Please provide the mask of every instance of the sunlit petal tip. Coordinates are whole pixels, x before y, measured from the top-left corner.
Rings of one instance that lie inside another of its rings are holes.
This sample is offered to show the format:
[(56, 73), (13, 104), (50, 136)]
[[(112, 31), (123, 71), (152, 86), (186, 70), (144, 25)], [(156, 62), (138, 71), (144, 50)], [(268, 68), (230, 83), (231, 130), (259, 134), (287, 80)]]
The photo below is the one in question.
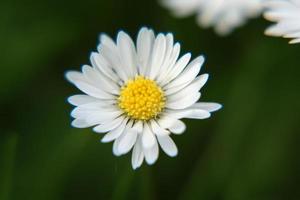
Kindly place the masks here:
[(289, 44), (295, 44), (300, 43), (300, 38), (298, 39), (294, 39), (289, 42)]
[(199, 64), (202, 66), (204, 64), (205, 60), (205, 56), (204, 55), (200, 55), (199, 58)]
[(211, 107), (209, 111), (210, 112), (215, 112), (223, 108), (223, 105), (218, 103), (211, 103)]
[(105, 40), (110, 40), (111, 39), (110, 36), (109, 36), (105, 33), (100, 33), (99, 36), (99, 41), (101, 42), (105, 42)]
[(76, 80), (79, 80), (81, 77), (81, 73), (77, 71), (70, 70), (66, 72), (65, 73), (65, 77), (70, 83), (75, 84)]
[(215, 112), (223, 108), (223, 105), (219, 104), (217, 104), (216, 108), (210, 112)]
[(75, 128), (87, 128), (91, 126), (87, 123), (86, 122), (85, 120), (81, 119), (74, 119), (71, 124), (71, 126), (73, 126)]
[(75, 105), (77, 104), (73, 101), (74, 97), (75, 96), (71, 96), (67, 98), (67, 102), (73, 105)]

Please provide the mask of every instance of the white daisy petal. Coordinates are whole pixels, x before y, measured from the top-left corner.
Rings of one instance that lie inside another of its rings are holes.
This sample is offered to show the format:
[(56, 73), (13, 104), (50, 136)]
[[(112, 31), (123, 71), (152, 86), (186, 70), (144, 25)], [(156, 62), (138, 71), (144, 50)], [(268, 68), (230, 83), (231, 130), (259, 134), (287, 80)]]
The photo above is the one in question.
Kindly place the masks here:
[(166, 112), (167, 117), (168, 116), (172, 116), (173, 118), (180, 119), (184, 118), (199, 119), (206, 119), (210, 117), (211, 115), (209, 111), (197, 108), (193, 108), (193, 106), (190, 107), (185, 109), (177, 110), (172, 110), (168, 109)]
[(122, 154), (123, 153), (119, 152), (118, 148), (120, 143), (121, 137), (119, 137), (114, 141), (113, 146), (113, 154), (116, 156), (121, 156)]
[[(176, 145), (170, 137), (170, 133), (181, 134), (186, 130), (186, 126), (180, 119), (184, 118), (203, 119), (210, 117), (210, 112), (218, 110), (221, 106), (216, 103), (197, 102), (200, 97), (200, 90), (209, 78), (207, 74), (197, 76), (205, 59), (201, 56), (190, 62), (191, 55), (189, 53), (179, 58), (180, 50), (180, 43), (175, 43), (172, 33), (165, 34), (161, 33), (156, 36), (152, 30), (147, 28), (142, 28), (138, 34), (136, 47), (129, 35), (122, 31), (117, 35), (117, 42), (113, 41), (110, 37), (104, 34), (101, 35), (97, 53), (92, 53), (90, 59), (92, 66), (84, 65), (81, 72), (71, 71), (66, 72), (66, 78), (85, 94), (68, 97), (68, 102), (76, 107), (71, 112), (73, 127), (82, 128), (93, 127), (93, 131), (99, 133), (106, 133), (100, 141), (104, 143), (113, 141), (113, 155), (120, 156), (126, 154), (133, 148), (131, 161), (133, 169), (140, 167), (145, 159), (147, 164), (152, 165), (159, 157), (159, 145), (166, 154), (172, 157), (176, 156), (178, 152)], [(292, 37), (295, 33), (290, 33), (286, 37)]]
[(82, 109), (92, 110), (96, 110), (107, 109), (109, 107), (111, 109), (115, 109), (113, 110), (119, 109), (115, 106), (116, 102), (115, 100), (100, 100), (98, 99), (97, 101), (89, 103), (82, 104), (77, 107), (80, 107)]
[(169, 8), (174, 12), (171, 13), (178, 17), (183, 17), (188, 16), (197, 11), (199, 6), (203, 3), (202, 2), (198, 0), (184, 0), (186, 1), (178, 0), (166, 0), (162, 1), (163, 5)]
[(179, 86), (184, 84), (186, 85), (190, 83), (196, 77), (200, 70), (204, 62), (204, 57), (202, 56), (200, 56), (198, 57), (192, 61), (180, 75), (170, 83), (166, 85), (165, 90)]
[(179, 86), (170, 88), (165, 90), (165, 95), (168, 96), (173, 94), (181, 90), (187, 86), (187, 84), (188, 86), (190, 82), (194, 80), (189, 80), (191, 81), (184, 84), (180, 85)]
[(205, 110), (209, 112), (214, 112), (222, 108), (222, 105), (217, 103), (205, 102), (198, 102), (200, 103), (196, 103), (192, 106), (190, 107), (193, 108)]
[(147, 68), (150, 62), (150, 60), (149, 62), (152, 53), (153, 43), (155, 37), (153, 31), (146, 28), (142, 28), (139, 33), (137, 39), (137, 50), (138, 60), (140, 64), (138, 67), (139, 67), (139, 71), (141, 75), (146, 75), (147, 71)]
[(74, 84), (78, 81), (86, 82), (84, 81), (86, 81), (82, 74), (82, 73), (75, 71), (67, 71), (65, 75), (66, 79), (69, 81), (73, 84)]
[(119, 93), (119, 87), (113, 82), (108, 79), (104, 76), (98, 71), (91, 67), (87, 65), (85, 65), (82, 67), (82, 71), (83, 73), (89, 81), (93, 83), (93, 85), (102, 90), (108, 93), (115, 94), (113, 95), (118, 95)]
[(175, 123), (171, 126), (168, 128), (172, 133), (177, 134), (181, 134), (186, 130), (186, 126), (182, 121), (178, 120), (176, 120), (176, 123)]
[(161, 84), (164, 85), (167, 83), (168, 83), (178, 76), (183, 70), (186, 66), (190, 60), (191, 56), (191, 55), (192, 54), (188, 53), (186, 54), (180, 58), (168, 74), (163, 83)]
[(121, 59), (123, 66), (123, 67), (127, 69), (129, 78), (133, 78), (137, 73), (136, 61), (137, 57), (135, 47), (132, 40), (131, 39), (124, 31), (120, 31), (117, 37), (117, 46), (118, 46)]
[(293, 33), (287, 34), (283, 37), (287, 38), (300, 38), (300, 32), (296, 32), (298, 33)]
[(188, 107), (192, 105), (198, 101), (200, 97), (200, 93), (198, 92), (191, 94), (188, 96), (183, 97), (183, 98), (178, 100), (178, 101), (167, 102), (166, 104), (166, 108), (173, 109), (183, 109)]
[(186, 128), (184, 123), (181, 121), (175, 118), (170, 117), (167, 115), (166, 115), (162, 117), (157, 121), (160, 126), (166, 129), (169, 129), (172, 133), (179, 134), (183, 133)]
[[(103, 115), (104, 116), (113, 112), (119, 112), (119, 109), (116, 108), (112, 106), (108, 109), (106, 106), (106, 109), (100, 107), (98, 108), (92, 107), (94, 106), (88, 107), (86, 106), (89, 105), (94, 104), (92, 103), (89, 104), (87, 104), (80, 106), (79, 106), (73, 109), (71, 113), (71, 116), (75, 118), (84, 118), (90, 115), (95, 114)], [(102, 116), (101, 119), (103, 118)]]
[(165, 115), (163, 116), (162, 116), (157, 120), (157, 124), (158, 123), (160, 127), (167, 129), (175, 124), (177, 120), (174, 118), (169, 117)]
[(92, 126), (92, 125), (88, 123), (83, 119), (74, 119), (71, 124), (73, 127), (78, 128), (86, 128)]
[(70, 97), (69, 96), (68, 101), (69, 103), (75, 106), (78, 106), (91, 103), (99, 101), (98, 99), (87, 95), (74, 95)]
[(90, 109), (83, 108), (80, 106), (78, 107), (76, 107), (72, 110), (71, 115), (74, 118), (85, 118), (89, 115), (97, 112), (99, 112), (102, 110)]
[(119, 52), (118, 51), (114, 51), (112, 50), (108, 47), (100, 44), (100, 45), (98, 48), (99, 53), (102, 55), (103, 55), (103, 57), (110, 66), (117, 74), (120, 78), (122, 80), (125, 82), (129, 78), (127, 73), (126, 72), (126, 71), (123, 67), (122, 69), (122, 64), (119, 56)]
[(144, 155), (141, 143), (141, 140), (139, 136), (138, 135), (137, 141), (134, 146), (132, 154), (132, 161), (131, 159), (133, 169), (136, 169), (141, 166), (142, 163), (144, 158)]
[(101, 54), (93, 53), (92, 53), (90, 57), (91, 63), (93, 67), (98, 69), (106, 76), (112, 80), (116, 83), (119, 83), (120, 81), (120, 79), (115, 72), (114, 72), (105, 59)]
[(90, 114), (86, 119), (87, 122), (90, 123), (102, 123), (106, 121), (112, 120), (118, 117), (124, 113), (121, 111), (113, 111), (111, 112), (104, 112), (106, 113), (97, 112)]
[(154, 145), (150, 148), (143, 148), (143, 150), (147, 164), (151, 165), (155, 163), (158, 158), (159, 154), (159, 149), (156, 139), (155, 140)]
[(149, 78), (153, 80), (155, 79), (159, 72), (164, 60), (166, 51), (166, 39), (164, 35), (163, 34), (159, 34), (156, 38), (154, 42), (153, 50), (151, 60), (152, 62), (150, 63)]
[(294, 39), (289, 42), (291, 44), (293, 44), (300, 43), (300, 38), (296, 39)]
[(164, 58), (161, 68), (160, 66), (160, 70), (156, 77), (157, 78), (159, 77), (161, 73), (164, 73), (167, 69), (170, 63), (172, 54), (174, 47), (174, 39), (172, 34), (170, 33), (169, 32), (166, 36), (166, 49)]
[(175, 157), (178, 153), (178, 149), (177, 149), (176, 145), (169, 135), (159, 135), (158, 134), (157, 139), (162, 149), (165, 153), (171, 157)]
[(76, 81), (75, 86), (76, 84), (76, 87), (85, 93), (93, 97), (101, 99), (115, 99), (115, 96), (104, 91), (88, 83), (81, 81)]
[(265, 19), (269, 20), (273, 22), (277, 22), (277, 24), (273, 25), (266, 29), (265, 34), (269, 36), (272, 36), (288, 38), (295, 38), (289, 42), (292, 44), (300, 42), (300, 4), (298, 0), (295, 1), (291, 0), (284, 0), (286, 1), (278, 0), (269, 0), (271, 1), (266, 1), (265, 4), (266, 10), (264, 14)]
[(98, 133), (105, 133), (114, 129), (120, 125), (124, 120), (124, 117), (122, 116), (118, 118), (107, 122), (104, 122), (104, 123), (97, 126), (93, 128), (93, 132), (94, 131)]
[(283, 37), (288, 34), (297, 32), (296, 33), (300, 32), (300, 23), (296, 21), (294, 22), (279, 23), (270, 27), (266, 29), (265, 34), (271, 36), (283, 36)]
[(118, 127), (112, 130), (108, 133), (102, 138), (101, 142), (105, 143), (110, 142), (114, 140), (120, 136), (124, 131), (126, 128), (126, 126), (128, 119), (127, 117)]
[[(115, 43), (111, 37), (103, 33), (101, 35), (100, 33), (99, 41), (100, 39), (100, 44), (101, 44), (107, 46), (110, 50), (111, 48), (111, 51), (115, 52), (119, 51), (117, 49), (117, 47)], [(99, 48), (100, 48), (100, 46), (99, 44)], [(97, 50), (99, 51), (99, 49)]]
[(216, 32), (220, 35), (224, 35), (230, 33), (233, 29), (242, 25), (248, 18), (252, 18), (258, 16), (262, 12), (264, 0), (248, 0), (250, 1), (242, 0), (208, 0), (210, 1), (202, 0), (161, 0), (163, 5), (164, 6), (172, 11), (172, 15), (173, 14), (178, 17), (183, 17), (195, 14), (197, 15), (197, 21), (200, 26), (205, 28), (210, 27), (215, 27)]
[(167, 95), (169, 103), (170, 102), (176, 102), (181, 99), (182, 99), (191, 94), (196, 93), (202, 88), (207, 81), (208, 79), (208, 74), (204, 74), (194, 79), (194, 81), (186, 87), (181, 90), (178, 92), (168, 96)]
[(148, 149), (154, 146), (156, 142), (156, 138), (155, 138), (154, 134), (147, 123), (144, 123), (144, 131), (142, 135), (142, 143), (143, 149)]
[(169, 73), (174, 66), (179, 56), (180, 52), (180, 44), (178, 43), (176, 43), (173, 48), (169, 59), (165, 61), (163, 68), (157, 78), (157, 82), (161, 85), (163, 85), (164, 82), (165, 84), (165, 80), (169, 74)]
[(135, 123), (132, 128), (138, 132), (138, 133), (142, 133), (143, 131), (143, 122), (139, 121), (135, 122)]
[(153, 132), (157, 135), (168, 135), (170, 132), (160, 126), (159, 125), (156, 121), (157, 120), (151, 120), (150, 123), (151, 128)]
[(121, 154), (125, 154), (127, 153), (131, 150), (135, 143), (137, 138), (138, 133), (132, 129), (131, 130), (127, 129), (125, 133), (123, 133), (123, 137), (122, 137), (118, 146), (118, 152), (123, 153)]

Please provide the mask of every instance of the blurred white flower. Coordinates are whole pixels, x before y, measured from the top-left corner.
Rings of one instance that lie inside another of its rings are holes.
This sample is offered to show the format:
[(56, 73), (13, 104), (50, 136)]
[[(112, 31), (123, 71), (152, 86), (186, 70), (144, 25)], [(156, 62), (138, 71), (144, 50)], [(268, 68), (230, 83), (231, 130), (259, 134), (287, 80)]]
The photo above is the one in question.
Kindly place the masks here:
[(165, 35), (161, 33), (156, 36), (152, 30), (143, 27), (138, 34), (136, 46), (128, 34), (122, 31), (118, 34), (116, 43), (106, 35), (101, 35), (97, 53), (92, 53), (90, 58), (92, 66), (84, 65), (81, 72), (71, 71), (66, 73), (67, 79), (86, 94), (73, 95), (67, 100), (73, 105), (77, 107), (70, 113), (74, 120), (71, 125), (78, 128), (84, 128), (94, 126), (93, 130), (98, 133), (106, 133), (101, 142), (109, 142), (114, 141), (113, 148), (113, 153), (118, 156), (128, 153), (132, 148), (132, 167), (135, 169), (142, 165), (144, 158), (148, 164), (152, 164), (157, 160), (159, 153), (159, 146), (168, 155), (172, 157), (177, 155), (177, 147), (171, 138), (171, 134), (181, 134), (185, 131), (186, 127), (181, 118), (205, 119), (210, 117), (212, 112), (221, 108), (221, 104), (213, 103), (197, 102), (200, 97), (200, 90), (208, 79), (208, 74), (198, 75), (205, 58), (200, 56), (190, 62), (192, 54), (188, 53), (179, 58), (180, 50), (180, 45), (173, 42), (173, 35), (169, 33)]
[(252, 18), (257, 16), (261, 14), (262, 10), (262, 0), (161, 0), (163, 5), (171, 10), (174, 15), (180, 17), (184, 17), (196, 13), (197, 15), (197, 22), (200, 26), (205, 27), (209, 27), (213, 26), (216, 32), (220, 35), (224, 35), (228, 34), (235, 28), (244, 24), (248, 18)]
[(300, 0), (272, 0), (268, 2), (266, 2), (266, 7), (267, 9), (264, 14), (264, 17), (268, 20), (275, 22), (277, 22), (277, 24), (273, 25), (266, 30), (264, 34), (271, 36), (275, 36), (289, 38), (295, 38), (289, 42), (292, 43), (300, 43)]

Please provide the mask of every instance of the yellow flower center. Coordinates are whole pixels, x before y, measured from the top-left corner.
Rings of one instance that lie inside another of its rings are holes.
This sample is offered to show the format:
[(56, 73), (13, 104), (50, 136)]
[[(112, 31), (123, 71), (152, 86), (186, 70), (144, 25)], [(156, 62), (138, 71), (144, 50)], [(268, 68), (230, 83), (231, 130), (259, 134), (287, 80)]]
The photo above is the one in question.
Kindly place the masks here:
[(142, 76), (136, 76), (134, 80), (129, 80), (121, 89), (119, 98), (118, 99), (118, 106), (130, 117), (137, 120), (149, 120), (156, 117), (160, 113), (161, 113), (165, 105), (165, 97), (163, 92), (161, 88), (157, 85), (155, 81), (146, 78)]

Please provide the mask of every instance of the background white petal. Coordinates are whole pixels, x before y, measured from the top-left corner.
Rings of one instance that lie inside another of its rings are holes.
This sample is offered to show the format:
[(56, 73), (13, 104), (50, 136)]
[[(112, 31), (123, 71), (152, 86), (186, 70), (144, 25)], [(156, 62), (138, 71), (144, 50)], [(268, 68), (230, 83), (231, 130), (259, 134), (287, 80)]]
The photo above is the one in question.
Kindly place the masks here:
[(200, 26), (205, 28), (210, 27), (214, 27), (216, 32), (220, 35), (225, 35), (231, 32), (235, 28), (239, 26), (243, 25), (248, 18), (252, 18), (258, 16), (262, 12), (263, 8), (263, 0), (199, 0), (161, 0), (162, 4), (167, 8), (169, 8), (174, 15), (180, 17), (184, 17), (189, 15), (196, 14), (197, 21)]
[(292, 43), (299, 43), (300, 41), (300, 5), (299, 1), (285, 0), (286, 1), (280, 0), (271, 0), (265, 2), (266, 12), (265, 10), (264, 15), (265, 19), (275, 22), (276, 22), (276, 24), (271, 26), (270, 27), (266, 29), (265, 34), (269, 36), (272, 36), (288, 38), (295, 38), (289, 42)]

